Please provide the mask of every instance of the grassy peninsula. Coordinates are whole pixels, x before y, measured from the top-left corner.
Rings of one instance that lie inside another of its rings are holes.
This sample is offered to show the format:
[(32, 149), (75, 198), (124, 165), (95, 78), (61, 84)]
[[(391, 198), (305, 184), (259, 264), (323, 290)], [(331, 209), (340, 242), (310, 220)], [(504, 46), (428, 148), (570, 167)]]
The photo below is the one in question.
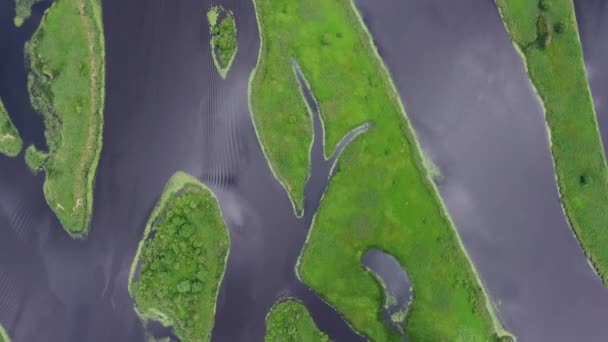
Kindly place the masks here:
[[(129, 282), (129, 290), (136, 304), (136, 309), (141, 318), (157, 320), (166, 326), (172, 326), (176, 335), (183, 341), (209, 341), (214, 321), (216, 301), (220, 284), (224, 274), (229, 248), (229, 237), (216, 198), (209, 189), (192, 176), (182, 173), (176, 173), (168, 182), (157, 205), (151, 214), (132, 266)], [(137, 280), (135, 276), (138, 267), (142, 267)]]
[(498, 0), (497, 4), (506, 27), (525, 63), (527, 71), (544, 107), (561, 200), (570, 223), (590, 260), (606, 284), (608, 284), (608, 213), (608, 175), (605, 157), (585, 68), (573, 4), (571, 0), (532, 1), (528, 0)]
[(102, 144), (105, 73), (105, 59), (101, 4), (99, 0), (56, 0), (44, 15), (40, 26), (26, 45), (25, 50), (30, 67), (28, 86), (31, 100), (35, 109), (43, 115), (45, 124), (45, 135), (48, 147), (48, 156), (42, 166), (46, 173), (44, 192), (47, 202), (67, 232), (74, 237), (82, 238), (87, 234), (92, 212), (94, 181)]
[(23, 144), (19, 133), (12, 122), (7, 112), (1, 99), (0, 100), (0, 153), (4, 154), (8, 156), (13, 157), (19, 154), (22, 148)]
[(0, 324), (0, 342), (9, 342), (11, 341), (8, 335), (2, 326)]
[(308, 169), (308, 151), (312, 137), (310, 117), (291, 66), (291, 57), (297, 60), (318, 102), (326, 131), (326, 154), (330, 154), (344, 135), (352, 129), (367, 122), (373, 122), (372, 128), (344, 151), (340, 164), (316, 216), (298, 267), (301, 279), (341, 312), (355, 329), (376, 341), (399, 341), (403, 338), (384, 325), (379, 313), (385, 301), (381, 284), (359, 264), (362, 255), (371, 248), (378, 248), (394, 256), (406, 269), (417, 291), (408, 320), (407, 334), (412, 341), (489, 341), (505, 333), (493, 315), (493, 308), (426, 171), (416, 139), (394, 86), (373, 45), (369, 34), (350, 0), (316, 0), (283, 2), (255, 0), (262, 41), (258, 65), (252, 76), (250, 99), (256, 129), (270, 163), (296, 203), (300, 203), (303, 185)]
[(238, 47), (237, 42), (237, 37), (236, 24), (233, 12), (218, 5), (210, 8), (207, 14), (207, 18), (209, 23), (211, 35), (211, 51), (215, 65), (222, 78), (226, 78), (228, 72), (236, 55)]
[(275, 304), (272, 308), (266, 319), (266, 331), (265, 342), (330, 342), (329, 337), (319, 330), (310, 316), (305, 306), (296, 300), (288, 299)]
[(31, 10), (33, 5), (43, 0), (15, 0), (15, 15), (14, 22), (15, 26), (20, 27), (24, 22), (26, 20), (31, 16)]

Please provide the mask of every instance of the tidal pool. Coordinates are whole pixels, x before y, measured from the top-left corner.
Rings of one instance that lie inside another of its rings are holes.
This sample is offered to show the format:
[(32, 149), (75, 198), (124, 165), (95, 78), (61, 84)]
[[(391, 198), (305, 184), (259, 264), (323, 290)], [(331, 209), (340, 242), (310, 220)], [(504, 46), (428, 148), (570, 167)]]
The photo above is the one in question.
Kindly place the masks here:
[(385, 295), (385, 303), (381, 311), (385, 324), (394, 330), (403, 334), (406, 328), (407, 313), (414, 298), (414, 293), (412, 285), (407, 273), (394, 257), (379, 250), (373, 249), (365, 253), (360, 262), (376, 276), (384, 289)]

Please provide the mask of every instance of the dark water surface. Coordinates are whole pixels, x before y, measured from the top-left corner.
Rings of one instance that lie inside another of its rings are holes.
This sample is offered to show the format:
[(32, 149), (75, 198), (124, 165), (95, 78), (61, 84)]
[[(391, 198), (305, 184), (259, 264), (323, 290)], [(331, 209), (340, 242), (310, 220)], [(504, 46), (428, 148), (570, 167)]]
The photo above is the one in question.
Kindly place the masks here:
[[(563, 214), (558, 198), (543, 112), (527, 78), (524, 67), (505, 30), (493, 1), (483, 0), (442, 1), (437, 0), (356, 0), (392, 75), (425, 153), (438, 165), (444, 176), (438, 187), (469, 253), (495, 304), (504, 325), (522, 341), (608, 341), (608, 291), (591, 269)], [(606, 36), (596, 32), (598, 49), (605, 53), (597, 57), (596, 64), (606, 62)], [(598, 8), (606, 6), (604, 1), (588, 1)], [(603, 20), (595, 13), (596, 25)]]
[[(238, 31), (239, 50), (226, 80), (220, 78), (211, 59), (206, 11), (215, 1), (103, 0), (107, 63), (104, 144), (97, 176), (91, 232), (85, 241), (76, 241), (69, 238), (45, 203), (42, 191), (43, 176), (31, 175), (21, 157), (12, 159), (0, 156), (0, 322), (15, 341), (144, 341), (145, 330), (135, 313), (127, 288), (129, 270), (146, 221), (166, 182), (175, 171), (182, 170), (200, 178), (217, 192), (230, 231), (231, 249), (225, 278), (220, 291), (213, 337), (217, 341), (262, 341), (264, 333), (264, 320), (268, 310), (277, 299), (291, 295), (303, 300), (320, 327), (337, 341), (355, 341), (359, 339), (336, 312), (296, 279), (294, 267), (315, 210), (327, 181), (331, 163), (315, 155), (306, 200), (307, 213), (301, 220), (295, 217), (286, 193), (272, 175), (257, 141), (248, 110), (247, 93), (249, 76), (257, 60), (259, 45), (257, 25), (252, 1), (224, 0), (221, 5), (234, 12)], [(30, 142), (41, 138), (41, 120), (31, 109), (27, 95), (24, 64), (19, 65), (23, 41), (29, 37), (42, 13), (42, 6), (20, 31), (12, 28), (13, 0), (0, 0), (2, 24), (0, 91), (15, 122)], [(152, 325), (151, 333), (162, 330)]]
[(361, 259), (361, 263), (381, 279), (384, 288), (385, 302), (382, 312), (382, 317), (386, 325), (395, 331), (403, 334), (405, 319), (396, 321), (391, 317), (396, 314), (402, 314), (405, 318), (409, 310), (409, 307), (413, 300), (414, 292), (408, 275), (397, 259), (381, 250), (373, 249), (365, 253)]

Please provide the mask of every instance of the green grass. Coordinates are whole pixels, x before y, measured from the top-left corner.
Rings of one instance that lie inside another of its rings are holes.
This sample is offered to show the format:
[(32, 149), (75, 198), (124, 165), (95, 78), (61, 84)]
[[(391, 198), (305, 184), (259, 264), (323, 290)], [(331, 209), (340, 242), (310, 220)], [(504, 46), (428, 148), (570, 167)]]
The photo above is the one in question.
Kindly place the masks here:
[(296, 300), (288, 299), (275, 304), (272, 308), (266, 319), (266, 331), (265, 342), (330, 342), (329, 337), (319, 330), (310, 316), (305, 306)]
[(221, 6), (212, 6), (207, 13), (207, 18), (210, 26), (211, 36), (211, 51), (215, 65), (222, 78), (226, 78), (228, 72), (236, 55), (238, 49), (236, 24), (233, 12), (225, 9)]
[(26, 20), (31, 16), (31, 12), (32, 6), (43, 0), (15, 0), (15, 15), (14, 22), (15, 26), (20, 27), (24, 22)]
[(434, 186), (426, 172), (419, 148), (394, 86), (371, 41), (370, 37), (350, 0), (269, 1), (255, 0), (262, 41), (258, 65), (251, 80), (250, 100), (256, 129), (270, 163), (279, 179), (285, 186), (297, 207), (301, 207), (303, 183), (308, 171), (308, 150), (311, 140), (311, 120), (290, 63), (291, 57), (297, 60), (318, 102), (326, 130), (326, 154), (330, 154), (344, 135), (352, 129), (367, 122), (374, 124), (370, 130), (351, 144), (342, 155), (340, 165), (317, 213), (298, 267), (301, 279), (341, 312), (355, 329), (376, 341), (398, 341), (400, 337), (383, 324), (380, 314), (384, 300), (382, 287), (373, 276), (362, 267), (360, 259), (370, 248), (379, 248), (392, 255), (405, 267), (417, 293), (408, 318), (407, 333), (413, 341), (487, 341), (504, 332), (493, 315), (493, 309), (449, 219)]
[(577, 235), (587, 255), (602, 278), (608, 285), (608, 176), (604, 151), (599, 133), (595, 111), (586, 75), (573, 4), (571, 0), (559, 0), (543, 1), (547, 9), (542, 10), (538, 2), (529, 0), (497, 0), (501, 15), (509, 33), (524, 60), (529, 76), (545, 108), (545, 116), (550, 134), (552, 153), (554, 160), (561, 200), (570, 223)]
[(4, 154), (11, 157), (14, 157), (19, 154), (23, 146), (23, 143), (19, 133), (12, 122), (7, 112), (1, 99), (0, 100), (0, 153)]
[(11, 341), (8, 335), (2, 326), (0, 324), (0, 342), (9, 342)]
[(25, 159), (26, 163), (31, 170), (36, 173), (44, 169), (45, 166), (48, 159), (48, 154), (37, 149), (36, 149), (34, 145), (30, 145), (25, 152)]
[[(175, 174), (167, 184), (156, 207), (151, 214), (132, 266), (129, 281), (129, 290), (135, 301), (137, 311), (141, 318), (157, 320), (166, 326), (173, 326), (176, 335), (183, 341), (209, 341), (213, 325), (217, 295), (224, 272), (229, 250), (229, 239), (217, 200), (209, 189), (193, 177), (180, 172)], [(137, 265), (141, 261), (140, 279), (134, 280)]]
[(105, 55), (100, 0), (56, 0), (44, 16), (41, 24), (25, 48), (31, 69), (28, 79), (28, 86), (32, 103), (35, 109), (43, 114), (45, 125), (45, 135), (48, 147), (48, 159), (44, 165), (46, 176), (44, 187), (45, 198), (67, 232), (74, 237), (81, 238), (87, 236), (92, 210), (94, 180), (102, 144), (105, 71)]

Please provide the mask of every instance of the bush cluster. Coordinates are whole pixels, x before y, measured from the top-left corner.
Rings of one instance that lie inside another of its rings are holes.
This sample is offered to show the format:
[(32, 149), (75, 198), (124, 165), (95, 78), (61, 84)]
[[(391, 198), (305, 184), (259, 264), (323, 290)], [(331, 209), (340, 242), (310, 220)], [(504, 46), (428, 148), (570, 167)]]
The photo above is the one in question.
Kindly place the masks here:
[(212, 27), (213, 46), (221, 67), (224, 68), (228, 66), (237, 48), (236, 31), (236, 25), (233, 13), (228, 11), (224, 13), (224, 17), (220, 19), (218, 23)]
[(195, 341), (206, 340), (211, 328), (217, 290), (220, 280), (223, 275), (225, 259), (228, 251), (228, 238), (216, 204), (212, 198), (196, 188), (189, 188), (170, 202), (168, 206), (153, 225), (151, 235), (145, 243), (141, 257), (143, 261), (139, 278), (132, 286), (132, 292), (139, 309), (145, 314), (148, 309), (158, 310), (167, 316), (175, 328), (176, 334), (186, 341)]
[(319, 330), (310, 316), (305, 306), (294, 300), (286, 300), (275, 305), (272, 309), (266, 321), (266, 331), (265, 342), (300, 342), (304, 341), (313, 342), (330, 342), (329, 337)]

